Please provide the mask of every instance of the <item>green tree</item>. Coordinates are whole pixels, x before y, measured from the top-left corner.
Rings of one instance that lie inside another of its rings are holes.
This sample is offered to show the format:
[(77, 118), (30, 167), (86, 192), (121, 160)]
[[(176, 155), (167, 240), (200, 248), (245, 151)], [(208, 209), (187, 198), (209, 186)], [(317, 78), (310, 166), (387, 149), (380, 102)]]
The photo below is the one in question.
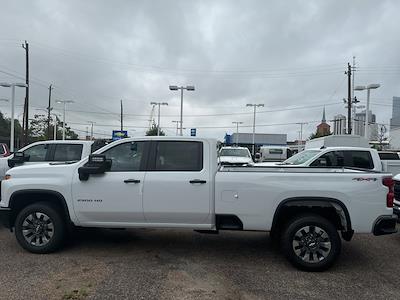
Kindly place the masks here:
[[(0, 138), (5, 141), (5, 140), (10, 138), (10, 132), (11, 122), (10, 118), (6, 118), (0, 110)], [(18, 120), (15, 119), (14, 121), (15, 131), (15, 136), (17, 139), (21, 136), (22, 128), (22, 127)]]
[[(146, 136), (157, 136), (158, 129), (156, 123), (155, 125), (154, 121), (150, 129), (146, 131)], [(163, 136), (165, 136), (165, 134), (160, 127), (160, 134), (158, 135)]]
[[(31, 141), (47, 140), (47, 120), (48, 122), (47, 116), (40, 114), (36, 114), (32, 120), (31, 120), (29, 129), (30, 133)], [(66, 133), (65, 135), (66, 139), (78, 139), (78, 135), (68, 126), (66, 126)], [(57, 128), (57, 139), (62, 139), (62, 121), (56, 116)], [(50, 135), (49, 139), (52, 139), (54, 132), (54, 118), (52, 115), (50, 122)]]

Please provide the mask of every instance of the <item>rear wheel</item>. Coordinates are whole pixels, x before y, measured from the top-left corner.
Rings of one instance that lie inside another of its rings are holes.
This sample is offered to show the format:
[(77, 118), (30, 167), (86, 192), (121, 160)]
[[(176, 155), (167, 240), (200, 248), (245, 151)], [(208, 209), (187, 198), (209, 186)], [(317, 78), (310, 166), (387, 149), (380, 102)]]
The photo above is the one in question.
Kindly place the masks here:
[(57, 209), (46, 203), (40, 202), (25, 207), (17, 216), (15, 223), (15, 233), (18, 243), (25, 249), (33, 253), (48, 253), (53, 252), (61, 246), (65, 236), (66, 228), (62, 217)]
[(330, 221), (322, 217), (315, 215), (304, 215), (296, 218), (291, 221), (283, 232), (281, 240), (282, 249), (289, 261), (295, 266), (300, 269), (308, 271), (322, 271), (328, 269), (336, 260), (340, 254), (341, 246), (341, 240), (336, 228)]

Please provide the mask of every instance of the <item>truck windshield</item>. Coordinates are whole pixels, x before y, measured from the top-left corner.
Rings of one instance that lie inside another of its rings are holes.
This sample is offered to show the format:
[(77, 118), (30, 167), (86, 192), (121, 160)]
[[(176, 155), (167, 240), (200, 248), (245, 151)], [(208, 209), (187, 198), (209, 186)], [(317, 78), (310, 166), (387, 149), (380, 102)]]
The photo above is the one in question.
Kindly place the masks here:
[(220, 154), (220, 156), (228, 156), (245, 157), (250, 157), (249, 153), (247, 149), (221, 149)]
[(282, 162), (281, 164), (286, 165), (298, 165), (302, 164), (306, 162), (316, 155), (322, 151), (316, 150), (305, 150), (297, 154)]

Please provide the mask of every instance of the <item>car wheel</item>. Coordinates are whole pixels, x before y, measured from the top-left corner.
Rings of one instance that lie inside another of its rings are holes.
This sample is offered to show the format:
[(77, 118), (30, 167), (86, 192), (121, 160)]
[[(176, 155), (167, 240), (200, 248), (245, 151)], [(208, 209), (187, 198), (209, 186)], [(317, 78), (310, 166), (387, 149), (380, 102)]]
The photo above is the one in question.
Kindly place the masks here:
[(282, 249), (288, 260), (296, 267), (302, 270), (309, 271), (322, 271), (328, 269), (335, 262), (339, 255), (341, 250), (341, 240), (337, 230), (333, 224), (328, 220), (317, 215), (304, 215), (295, 218), (288, 224), (282, 235), (281, 242)]
[(64, 240), (66, 226), (65, 225), (62, 217), (56, 208), (46, 203), (43, 202), (30, 205), (24, 208), (17, 216), (15, 223), (15, 233), (18, 243), (25, 249), (33, 253), (40, 253), (40, 254), (53, 252), (61, 246)]

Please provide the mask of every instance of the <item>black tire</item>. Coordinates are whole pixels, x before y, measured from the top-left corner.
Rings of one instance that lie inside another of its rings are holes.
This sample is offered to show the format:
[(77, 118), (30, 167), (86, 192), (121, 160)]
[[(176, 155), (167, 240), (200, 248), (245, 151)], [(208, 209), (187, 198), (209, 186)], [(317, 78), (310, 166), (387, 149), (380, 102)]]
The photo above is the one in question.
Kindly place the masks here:
[(290, 221), (282, 232), (281, 241), (281, 246), (284, 253), (288, 260), (297, 268), (306, 271), (312, 271), (316, 272), (325, 270), (332, 266), (340, 254), (341, 248), (341, 240), (337, 230), (333, 224), (328, 220), (317, 215), (307, 214), (295, 218)]
[(30, 252), (40, 254), (50, 253), (56, 251), (63, 244), (66, 231), (65, 221), (57, 208), (45, 202), (39, 202), (28, 206), (21, 210), (16, 217), (15, 226), (15, 235), (18, 242), (23, 248)]

